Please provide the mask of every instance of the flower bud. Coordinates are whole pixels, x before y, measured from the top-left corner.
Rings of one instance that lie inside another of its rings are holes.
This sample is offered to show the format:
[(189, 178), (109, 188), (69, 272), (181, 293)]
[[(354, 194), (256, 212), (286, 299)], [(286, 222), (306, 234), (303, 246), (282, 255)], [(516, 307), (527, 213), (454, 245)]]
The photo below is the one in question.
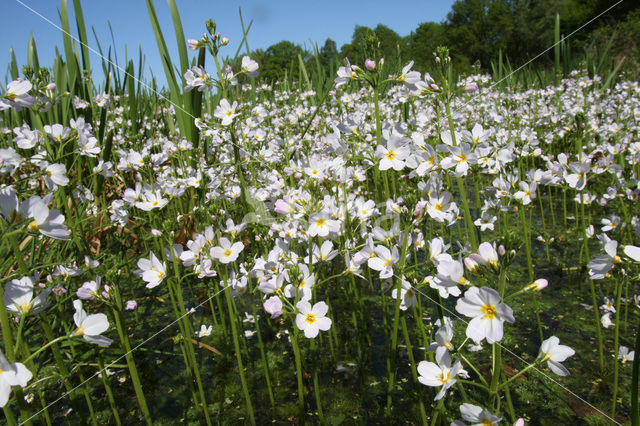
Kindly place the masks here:
[(370, 59), (366, 59), (365, 62), (365, 66), (369, 71), (373, 71), (375, 69), (376, 65), (375, 61), (374, 61)]
[(506, 249), (505, 249), (504, 245), (500, 245), (498, 248), (498, 253), (501, 257), (502, 256), (506, 253)]
[(536, 279), (532, 284), (528, 285), (525, 289), (525, 291), (540, 291), (548, 286), (548, 281), (545, 279)]
[(198, 40), (194, 39), (188, 39), (187, 43), (190, 50), (196, 50), (200, 47), (200, 43)]
[(221, 40), (221, 46), (226, 46), (229, 42), (229, 38), (227, 36), (223, 36)]
[(464, 261), (465, 267), (472, 273), (476, 272), (480, 265), (477, 261), (470, 257), (468, 257), (464, 259)]
[(50, 83), (46, 85), (46, 89), (51, 91), (55, 90), (57, 86), (56, 83), (50, 82), (52, 83)]
[(282, 313), (282, 302), (278, 296), (272, 296), (264, 302), (264, 307), (266, 312), (271, 315), (271, 319), (279, 317)]

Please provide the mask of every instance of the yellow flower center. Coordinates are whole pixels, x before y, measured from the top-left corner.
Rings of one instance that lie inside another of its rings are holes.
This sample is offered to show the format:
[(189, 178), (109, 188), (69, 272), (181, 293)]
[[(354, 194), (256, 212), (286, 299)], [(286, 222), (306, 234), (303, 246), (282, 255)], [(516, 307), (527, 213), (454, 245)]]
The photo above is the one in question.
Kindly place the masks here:
[[(459, 279), (458, 284), (462, 285), (466, 285), (468, 282), (468, 280), (463, 276)], [(487, 305), (490, 306), (492, 305)], [(494, 314), (495, 316), (495, 311)]]
[(24, 302), (20, 305), (19, 309), (21, 313), (27, 313), (31, 308), (31, 304), (28, 302)]
[(80, 327), (72, 334), (75, 336), (82, 336), (84, 334), (85, 330), (85, 328), (84, 327)]
[(229, 117), (231, 117), (233, 113), (233, 111), (232, 110), (228, 110), (224, 113)]
[(493, 423), (492, 421), (485, 418), (486, 419), (482, 419), (482, 425), (485, 426), (492, 426), (494, 425), (494, 421)]
[(157, 274), (157, 278), (159, 279), (162, 279), (164, 275), (164, 272), (160, 272)]
[(457, 162), (465, 162), (467, 159), (467, 157), (463, 154), (459, 155), (456, 157), (458, 158)]
[(159, 205), (159, 202), (156, 200), (155, 199), (152, 203), (152, 207), (153, 206), (155, 207)]
[(497, 313), (496, 309), (493, 305), (489, 304), (485, 304), (481, 309), (481, 310), (484, 314), (484, 318), (494, 319), (496, 317)]
[(28, 227), (30, 231), (38, 231), (40, 229), (36, 221), (34, 220), (29, 223)]
[(389, 160), (394, 160), (395, 156), (396, 158), (396, 154), (393, 150), (389, 150), (387, 154), (386, 153), (386, 158)]
[(320, 218), (316, 220), (316, 226), (321, 227), (325, 225), (326, 221), (325, 219), (321, 218)]
[(233, 252), (229, 249), (226, 249), (223, 253), (225, 257), (230, 257), (232, 253)]
[(439, 380), (443, 385), (447, 383), (450, 379), (450, 373), (448, 370), (445, 377), (445, 373), (441, 373), (440, 376)]
[(437, 210), (441, 212), (443, 207), (441, 203), (435, 203), (437, 204), (433, 207)]
[(310, 324), (313, 324), (315, 321), (316, 323), (316, 317), (314, 314), (310, 313), (308, 313), (305, 318), (305, 321)]

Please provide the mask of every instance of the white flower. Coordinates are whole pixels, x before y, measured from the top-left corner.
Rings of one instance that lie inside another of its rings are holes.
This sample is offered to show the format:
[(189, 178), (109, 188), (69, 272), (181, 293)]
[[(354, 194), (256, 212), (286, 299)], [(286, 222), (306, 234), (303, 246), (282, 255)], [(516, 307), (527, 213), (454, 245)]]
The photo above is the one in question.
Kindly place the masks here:
[(63, 224), (65, 217), (56, 210), (50, 210), (47, 206), (44, 200), (37, 196), (33, 196), (24, 202), (25, 206), (19, 210), (26, 210), (29, 217), (33, 219), (28, 225), (28, 230), (34, 232), (38, 231), (44, 235), (54, 239), (69, 240), (69, 229)]
[(312, 306), (308, 301), (302, 300), (296, 304), (298, 311), (296, 318), (296, 324), (298, 329), (302, 330), (307, 338), (315, 338), (318, 334), (320, 330), (325, 331), (329, 330), (332, 324), (332, 320), (326, 316), (328, 309), (328, 305), (322, 301), (317, 303)]
[(87, 342), (103, 346), (107, 346), (111, 344), (112, 340), (101, 335), (104, 332), (110, 327), (106, 315), (101, 313), (89, 315), (82, 309), (82, 302), (79, 300), (74, 300), (73, 303), (76, 312), (73, 317), (75, 323), (77, 328), (72, 334), (72, 336), (82, 336)]
[(466, 335), (477, 343), (486, 338), (488, 343), (492, 344), (500, 341), (503, 336), (503, 325), (504, 321), (511, 323), (515, 322), (512, 309), (501, 301), (499, 294), (496, 290), (486, 287), (479, 288), (475, 287), (471, 287), (465, 294), (463, 298), (458, 299), (455, 310), (462, 314), (473, 318), (469, 323), (466, 330)]
[(200, 338), (208, 336), (211, 334), (213, 327), (212, 325), (207, 326), (203, 324), (202, 323), (200, 331), (196, 333)]
[(624, 251), (625, 254), (629, 257), (637, 262), (640, 262), (640, 247), (633, 246), (631, 245), (627, 245), (629, 246), (625, 246)]
[(137, 266), (141, 268), (135, 272), (147, 283), (146, 287), (150, 289), (159, 285), (164, 279), (166, 272), (166, 263), (160, 262), (153, 252), (150, 252), (150, 258), (148, 259), (143, 258), (138, 260)]
[(186, 71), (184, 75), (185, 80), (187, 84), (184, 90), (188, 92), (195, 88), (201, 92), (205, 90), (210, 90), (213, 86), (213, 80), (209, 74), (201, 67), (194, 66)]
[(635, 355), (635, 351), (629, 351), (629, 348), (621, 345), (619, 348), (618, 356), (618, 360), (619, 358), (623, 364), (630, 361), (634, 361)]
[(470, 422), (472, 426), (491, 426), (495, 425), (503, 419), (497, 417), (493, 415), (485, 409), (481, 407), (467, 403), (465, 403), (460, 406), (460, 410), (463, 420)]
[(439, 392), (433, 400), (440, 400), (451, 386), (456, 383), (455, 377), (463, 367), (458, 359), (452, 368), (451, 366), (451, 359), (447, 349), (443, 346), (436, 348), (436, 354), (435, 358), (437, 363), (422, 361), (418, 364), (417, 370), (419, 375), (418, 379), (423, 385), (434, 387), (442, 386)]
[(227, 99), (223, 98), (220, 103), (216, 108), (214, 112), (214, 116), (222, 120), (222, 125), (227, 126), (232, 123), (234, 116), (235, 118), (238, 114), (234, 113), (237, 106), (237, 102), (235, 100), (233, 104), (234, 105), (230, 105)]
[(317, 236), (324, 237), (328, 236), (330, 232), (339, 232), (340, 228), (340, 222), (330, 219), (330, 215), (321, 211), (320, 213), (316, 213), (310, 216), (309, 220), (310, 224), (309, 228), (307, 232), (310, 236)]
[(569, 371), (562, 365), (560, 363), (564, 361), (569, 357), (574, 355), (575, 351), (569, 347), (564, 345), (560, 345), (557, 337), (553, 336), (543, 342), (540, 348), (540, 355), (543, 361), (547, 361), (548, 367), (556, 374), (560, 376), (565, 376), (569, 375)]
[(5, 358), (4, 354), (0, 350), (0, 407), (4, 407), (8, 401), (11, 391), (11, 386), (20, 386), (24, 388), (33, 375), (22, 363), (11, 363)]
[[(413, 306), (417, 303), (417, 296), (410, 283), (403, 278), (401, 281), (401, 290), (400, 288), (401, 300), (400, 309), (404, 311)], [(397, 290), (395, 287), (392, 291), (392, 298), (397, 300)]]
[(604, 328), (608, 328), (614, 325), (615, 325), (611, 319), (611, 314), (612, 313), (608, 312), (601, 316), (601, 323)]
[(232, 262), (236, 260), (244, 248), (244, 244), (241, 242), (237, 242), (233, 244), (226, 238), (222, 237), (220, 240), (220, 246), (213, 247), (210, 251), (210, 256), (216, 259), (220, 262), (224, 264)]
[(386, 148), (379, 144), (376, 149), (376, 157), (380, 158), (379, 169), (382, 170), (387, 170), (391, 168), (397, 171), (401, 170), (406, 166), (404, 161), (410, 153), (410, 149), (406, 145), (407, 140), (394, 134), (388, 140)]
[(31, 82), (20, 78), (7, 84), (6, 91), (4, 97), (5, 99), (0, 100), (0, 111), (6, 109), (10, 106), (19, 111), (24, 107), (29, 108), (35, 104), (35, 99), (27, 93), (33, 88)]
[(256, 77), (258, 76), (258, 72), (259, 64), (248, 56), (243, 56), (241, 64), (242, 71), (246, 73), (248, 77)]
[(51, 291), (50, 289), (43, 290), (37, 297), (33, 298), (33, 293), (34, 281), (29, 277), (24, 277), (19, 280), (15, 279), (5, 285), (4, 292), (4, 302), (7, 310), (17, 315), (37, 314), (47, 307), (45, 303), (47, 297)]

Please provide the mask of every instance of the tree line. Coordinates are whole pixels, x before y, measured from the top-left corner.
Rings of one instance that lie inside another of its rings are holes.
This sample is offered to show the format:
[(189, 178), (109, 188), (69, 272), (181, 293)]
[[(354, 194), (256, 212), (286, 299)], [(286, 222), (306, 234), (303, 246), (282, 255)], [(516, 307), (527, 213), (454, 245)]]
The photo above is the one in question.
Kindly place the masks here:
[[(352, 64), (362, 65), (366, 58), (383, 58), (392, 67), (414, 60), (414, 69), (428, 73), (433, 67), (433, 53), (438, 45), (448, 46), (457, 70), (464, 72), (475, 68), (486, 71), (491, 70), (491, 63), (501, 56), (516, 66), (533, 58), (554, 44), (556, 27), (556, 16), (560, 16), (560, 31), (563, 36), (571, 36), (567, 43), (577, 59), (574, 65), (579, 65), (580, 58), (591, 49), (607, 49), (609, 61), (625, 60), (623, 69), (637, 77), (640, 60), (640, 2), (624, 1), (606, 12), (615, 3), (610, 0), (456, 0), (443, 22), (424, 22), (404, 37), (382, 23), (374, 27), (356, 26), (350, 42), (338, 47), (334, 40), (327, 38), (323, 45), (306, 48), (287, 40), (275, 44), (266, 49), (255, 50), (251, 55), (260, 63), (262, 80), (270, 82), (282, 77), (283, 70), (297, 77), (301, 63), (312, 67), (319, 62), (327, 72), (333, 72), (347, 57)], [(553, 49), (535, 60), (537, 66), (544, 67), (553, 63)], [(593, 18), (606, 11), (603, 15), (586, 25)]]

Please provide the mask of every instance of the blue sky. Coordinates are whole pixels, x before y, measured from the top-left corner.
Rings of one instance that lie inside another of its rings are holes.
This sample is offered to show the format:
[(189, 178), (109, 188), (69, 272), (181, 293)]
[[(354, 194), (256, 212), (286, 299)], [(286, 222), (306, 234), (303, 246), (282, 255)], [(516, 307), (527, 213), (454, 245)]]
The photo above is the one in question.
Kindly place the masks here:
[[(205, 30), (204, 22), (210, 17), (216, 21), (220, 34), (230, 37), (230, 44), (222, 54), (233, 56), (241, 39), (242, 34), (238, 10), (241, 6), (245, 25), (254, 20), (248, 38), (250, 49), (265, 48), (282, 40), (288, 40), (309, 47), (309, 39), (321, 46), (328, 37), (336, 41), (338, 48), (349, 41), (356, 25), (374, 27), (381, 22), (403, 36), (407, 35), (422, 22), (444, 20), (454, 0), (354, 1), (269, 0), (231, 2), (208, 0), (177, 0), (186, 38), (199, 38)], [(124, 64), (126, 44), (128, 56), (137, 65), (139, 44), (146, 57), (146, 65), (152, 68), (160, 84), (164, 84), (165, 78), (144, 0), (84, 0), (82, 4), (90, 45), (98, 50), (90, 27), (94, 27), (104, 51), (110, 46), (115, 46), (120, 66)], [(61, 31), (19, 3), (22, 2), (59, 26), (59, 0), (3, 0), (3, 23), (0, 27), (0, 80), (4, 82), (10, 57), (9, 48), (13, 46), (20, 69), (26, 62), (28, 36), (33, 33), (41, 66), (52, 66), (56, 47), (64, 55)], [(172, 56), (177, 61), (176, 43), (169, 9), (165, 0), (155, 0), (156, 11)], [(91, 63), (95, 80), (103, 80), (99, 56), (91, 54)], [(68, 0), (72, 33), (76, 35), (72, 0)], [(111, 42), (108, 21), (113, 29), (115, 44)], [(150, 76), (147, 68), (145, 75)]]

